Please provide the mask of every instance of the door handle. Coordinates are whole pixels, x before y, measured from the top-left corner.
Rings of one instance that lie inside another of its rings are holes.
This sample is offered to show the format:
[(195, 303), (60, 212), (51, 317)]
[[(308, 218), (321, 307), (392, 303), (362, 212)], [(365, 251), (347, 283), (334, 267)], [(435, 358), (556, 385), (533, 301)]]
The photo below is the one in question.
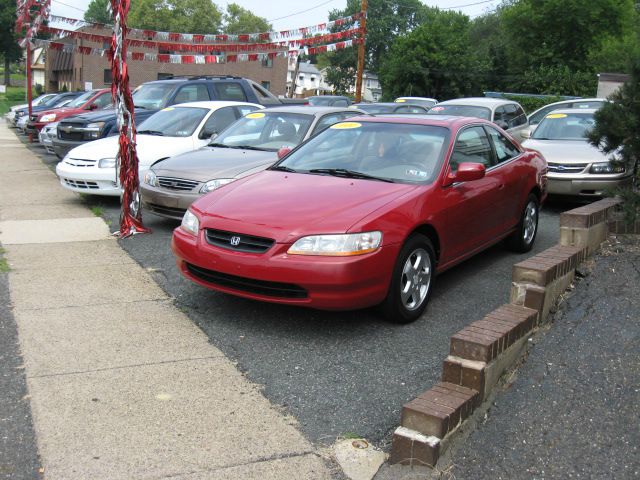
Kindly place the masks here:
[(505, 185), (506, 184), (500, 184), (498, 188), (500, 190), (504, 189)]

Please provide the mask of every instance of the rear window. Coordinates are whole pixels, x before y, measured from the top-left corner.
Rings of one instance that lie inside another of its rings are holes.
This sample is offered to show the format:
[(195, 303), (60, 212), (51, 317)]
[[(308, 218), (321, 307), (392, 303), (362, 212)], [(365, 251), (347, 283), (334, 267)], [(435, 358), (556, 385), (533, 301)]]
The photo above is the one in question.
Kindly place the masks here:
[(215, 94), (215, 100), (232, 101), (247, 101), (246, 96), (240, 84), (239, 83), (223, 82), (214, 82), (213, 87)]
[(446, 105), (438, 104), (430, 109), (427, 113), (438, 115), (447, 115), (480, 118), (486, 120), (491, 120), (491, 110), (485, 107), (466, 105)]

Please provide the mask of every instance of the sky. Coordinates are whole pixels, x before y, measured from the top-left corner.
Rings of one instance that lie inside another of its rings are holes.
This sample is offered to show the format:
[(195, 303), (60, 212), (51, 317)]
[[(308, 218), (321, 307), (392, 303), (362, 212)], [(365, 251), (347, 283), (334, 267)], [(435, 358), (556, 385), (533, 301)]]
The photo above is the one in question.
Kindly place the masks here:
[[(273, 26), (275, 31), (294, 29), (307, 26), (311, 26), (326, 22), (330, 11), (336, 9), (343, 9), (346, 5), (346, 0), (309, 0), (305, 2), (298, 0), (233, 0), (229, 1), (223, 0), (213, 0), (223, 11), (228, 3), (236, 3), (267, 19)], [(426, 5), (449, 9), (459, 10), (472, 17), (480, 15), (495, 8), (502, 0), (421, 0)], [(73, 18), (82, 18), (90, 0), (52, 0), (51, 14)], [(137, 0), (131, 0), (133, 4)]]

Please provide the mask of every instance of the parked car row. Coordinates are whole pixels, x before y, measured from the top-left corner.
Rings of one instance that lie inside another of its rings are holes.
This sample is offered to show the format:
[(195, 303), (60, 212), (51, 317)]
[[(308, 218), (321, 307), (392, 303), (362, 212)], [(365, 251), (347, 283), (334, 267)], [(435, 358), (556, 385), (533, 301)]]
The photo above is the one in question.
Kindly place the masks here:
[[(389, 319), (401, 323), (413, 321), (424, 312), (438, 273), (503, 239), (512, 251), (530, 251), (536, 238), (539, 210), (548, 193), (600, 196), (608, 186), (631, 179), (628, 170), (611, 162), (585, 141), (596, 110), (559, 104), (560, 110), (549, 110), (529, 136), (530, 123), (520, 104), (506, 99), (468, 98), (436, 103), (435, 99), (400, 98), (391, 103), (326, 106), (269, 105), (239, 100), (200, 100), (196, 95), (211, 91), (241, 92), (236, 84), (218, 79), (201, 85), (193, 80), (149, 82), (135, 91), (142, 209), (182, 223), (174, 232), (172, 246), (180, 271), (189, 279), (208, 288), (256, 300), (334, 310), (355, 309), (378, 305)], [(117, 139), (112, 109), (53, 119), (39, 128), (39, 138), (46, 150), (64, 157), (55, 169), (64, 188), (83, 193), (118, 196), (122, 193), (116, 173)], [(98, 95), (90, 92), (74, 100), (78, 103)], [(521, 145), (520, 138), (532, 136)]]

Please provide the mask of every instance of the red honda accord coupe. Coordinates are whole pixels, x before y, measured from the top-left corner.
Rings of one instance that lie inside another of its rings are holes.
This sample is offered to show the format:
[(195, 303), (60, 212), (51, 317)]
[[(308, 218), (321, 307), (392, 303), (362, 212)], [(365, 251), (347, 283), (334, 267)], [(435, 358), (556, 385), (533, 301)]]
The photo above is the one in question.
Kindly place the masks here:
[(526, 150), (495, 124), (475, 118), (435, 116), (359, 117), (332, 126), (295, 149), (267, 170), (230, 183), (194, 202), (173, 234), (172, 247), (182, 274), (204, 287), (252, 299), (331, 310), (349, 310), (379, 305), (390, 320), (401, 323), (413, 321), (423, 313), (433, 289), (436, 274), (504, 239), (510, 249), (523, 253), (531, 249), (536, 237), (539, 208), (546, 196), (546, 160), (536, 152)]

